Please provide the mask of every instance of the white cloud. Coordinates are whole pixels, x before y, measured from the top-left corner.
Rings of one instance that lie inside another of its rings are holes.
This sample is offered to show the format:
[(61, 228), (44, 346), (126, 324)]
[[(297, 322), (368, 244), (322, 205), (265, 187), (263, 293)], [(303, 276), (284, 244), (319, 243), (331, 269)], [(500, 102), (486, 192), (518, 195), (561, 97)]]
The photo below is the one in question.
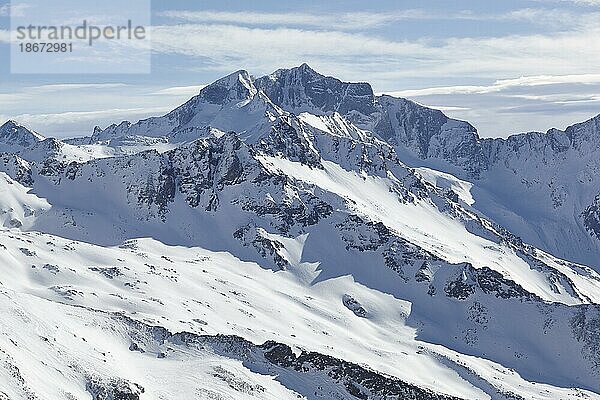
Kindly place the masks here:
[(32, 107), (38, 101), (47, 101), (47, 98), (42, 96), (69, 96), (62, 98), (63, 104), (78, 97), (99, 96), (100, 92), (109, 90), (120, 89), (129, 86), (123, 83), (67, 83), (65, 84), (50, 84), (34, 86), (29, 86), (8, 92), (0, 93), (0, 106), (6, 107), (11, 106), (26, 106)]
[(567, 28), (572, 29), (580, 27), (589, 27), (598, 26), (598, 22), (600, 18), (600, 12), (576, 12), (568, 9), (560, 8), (525, 8), (489, 16), (489, 20), (508, 21), (525, 21), (533, 24), (545, 26), (550, 26), (555, 29), (560, 28)]
[(111, 89), (127, 87), (128, 85), (124, 83), (69, 83), (65, 84), (51, 84), (36, 86), (29, 87), (25, 88), (26, 91), (41, 92), (57, 92), (79, 90), (106, 89)]
[(555, 102), (558, 104), (573, 104), (577, 105), (585, 103), (598, 103), (600, 106), (600, 96), (590, 96), (589, 98), (577, 99), (573, 99), (561, 100)]
[(201, 24), (223, 24), (241, 26), (302, 27), (308, 27), (332, 30), (363, 30), (407, 20), (440, 20), (445, 21), (454, 20), (489, 21), (525, 21), (538, 25), (568, 26), (572, 27), (598, 23), (599, 13), (579, 13), (564, 9), (532, 8), (524, 8), (511, 11), (498, 13), (476, 13), (468, 11), (454, 12), (442, 12), (433, 10), (417, 9), (409, 9), (387, 12), (324, 13), (317, 14), (305, 13), (279, 13), (239, 11), (230, 12), (218, 11), (198, 11), (172, 10), (160, 12), (156, 15), (180, 21)]
[(467, 107), (451, 106), (443, 106), (429, 105), (425, 105), (429, 108), (436, 109), (442, 111), (467, 111), (471, 109)]
[(186, 96), (192, 96), (197, 95), (200, 90), (207, 85), (195, 85), (193, 86), (180, 86), (172, 87), (161, 89), (152, 93), (157, 95)]
[(528, 76), (512, 79), (505, 79), (496, 81), (495, 85), (500, 87), (519, 86), (538, 86), (570, 83), (587, 84), (593, 84), (600, 83), (600, 74), (581, 74), (579, 75), (545, 76), (547, 75), (535, 76)]
[[(541, 94), (507, 94), (506, 96), (508, 97), (527, 100), (545, 102), (563, 103), (576, 102), (588, 102), (600, 100), (600, 96), (590, 92), (580, 94), (567, 92), (565, 93)], [(596, 89), (596, 87), (593, 87), (592, 90)]]
[(153, 115), (163, 113), (170, 111), (169, 107), (155, 107), (153, 108), (143, 108), (113, 109), (86, 111), (63, 112), (59, 113), (39, 114), (22, 114), (11, 117), (11, 118), (30, 126), (66, 124), (82, 122), (95, 121), (102, 119), (108, 118), (116, 120), (120, 118), (127, 117), (134, 115), (147, 114)]
[(264, 29), (260, 28), (249, 28), (231, 25), (209, 25), (188, 24), (171, 26), (152, 26), (153, 49), (160, 52), (172, 52), (196, 56), (207, 56), (216, 60), (237, 57), (263, 57), (300, 56), (311, 54), (338, 56), (356, 55), (360, 54), (369, 55), (409, 55), (421, 49), (420, 44), (408, 42), (394, 42), (362, 34), (333, 31), (315, 31), (285, 28)]
[(171, 107), (150, 107), (146, 108), (120, 108), (85, 111), (77, 111), (53, 113), (35, 114), (0, 115), (0, 121), (4, 121), (10, 119), (15, 120), (43, 134), (47, 137), (58, 137), (60, 138), (82, 136), (89, 136), (92, 132), (93, 127), (97, 125), (104, 126), (124, 120), (131, 120), (136, 121), (140, 119), (163, 114), (171, 110)]
[(533, 76), (499, 80), (489, 85), (473, 86), (455, 86), (419, 89), (392, 93), (394, 95), (416, 99), (420, 104), (449, 104), (453, 107), (431, 107), (441, 109), (451, 117), (468, 120), (475, 126), (482, 137), (505, 137), (510, 134), (529, 131), (545, 131), (553, 127), (563, 129), (568, 125), (586, 120), (600, 113), (600, 75), (589, 75)]
[(385, 94), (401, 97), (415, 97), (435, 95), (454, 94), (481, 94), (497, 92), (516, 87), (526, 87), (550, 85), (563, 84), (587, 84), (600, 83), (600, 74), (582, 74), (578, 75), (573, 75), (551, 76), (546, 75), (521, 77), (519, 78), (498, 80), (490, 85), (454, 86), (438, 87), (397, 91), (386, 91)]
[(155, 52), (183, 54), (210, 60), (211, 67), (217, 70), (235, 70), (241, 67), (260, 73), (270, 72), (274, 67), (297, 65), (305, 61), (321, 69), (346, 79), (363, 79), (367, 76), (379, 85), (384, 84), (388, 87), (400, 78), (419, 76), (440, 76), (453, 77), (460, 76), (483, 77), (531, 75), (570, 75), (600, 72), (600, 26), (572, 31), (545, 35), (519, 35), (479, 38), (451, 38), (440, 40), (395, 41), (362, 33), (353, 33), (337, 31), (320, 31), (284, 28), (252, 28), (229, 25), (186, 24), (182, 25), (153, 27), (153, 44)]
[(204, 86), (159, 87), (119, 83), (57, 83), (18, 88), (6, 88), (4, 93), (0, 92), (0, 124), (9, 119), (14, 119), (27, 125), (47, 136), (66, 137), (89, 135), (95, 125), (105, 126), (125, 120), (136, 121), (140, 119), (167, 113), (190, 98), (192, 94), (196, 94)]
[[(593, 6), (597, 6), (600, 5), (600, 0), (556, 0), (554, 1), (567, 2), (573, 3), (579, 5)], [(548, 1), (548, 0), (544, 0), (546, 1)]]
[(21, 91), (18, 92), (4, 93), (0, 93), (0, 106), (5, 108), (11, 105), (15, 105), (21, 102), (24, 103), (32, 97)]
[(487, 93), (495, 89), (494, 85), (486, 86), (464, 85), (458, 85), (456, 86), (446, 86), (416, 89), (412, 89), (396, 91), (384, 91), (378, 94), (385, 94), (396, 97), (417, 97), (434, 95), (455, 94)]
[(421, 9), (408, 9), (405, 10), (387, 13), (379, 13), (365, 12), (317, 14), (303, 13), (262, 13), (243, 11), (233, 12), (211, 11), (199, 11), (171, 10), (158, 13), (159, 16), (185, 21), (200, 23), (220, 23), (240, 25), (261, 25), (292, 26), (325, 27), (329, 29), (350, 29), (354, 30), (370, 28), (397, 21), (409, 19), (429, 19), (434, 18), (434, 14)]

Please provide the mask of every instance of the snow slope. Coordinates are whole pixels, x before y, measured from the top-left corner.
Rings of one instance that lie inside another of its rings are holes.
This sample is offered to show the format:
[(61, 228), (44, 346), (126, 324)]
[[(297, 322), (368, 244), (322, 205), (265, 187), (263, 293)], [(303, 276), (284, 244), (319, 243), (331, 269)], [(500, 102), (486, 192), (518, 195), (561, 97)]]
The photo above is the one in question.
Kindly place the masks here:
[[(309, 367), (301, 373), (285, 374), (280, 367), (245, 354), (245, 344), (228, 343), (227, 335), (235, 335), (255, 343), (271, 340), (288, 343), (296, 354), (303, 350), (315, 351), (356, 362), (435, 391), (469, 399), (506, 398), (497, 393), (519, 393), (529, 399), (572, 398), (598, 398), (590, 392), (529, 383), (512, 371), (480, 358), (463, 355), (443, 347), (416, 340), (416, 330), (407, 324), (411, 304), (357, 284), (350, 276), (309, 285), (302, 283), (292, 272), (266, 270), (253, 263), (244, 263), (226, 253), (216, 253), (197, 248), (168, 247), (149, 239), (130, 241), (119, 247), (104, 248), (38, 234), (4, 233), (0, 237), (1, 244), (6, 247), (2, 263), (11, 262), (13, 272), (2, 279), (1, 308), (3, 321), (0, 337), (0, 354), (6, 367), (0, 390), (13, 398), (21, 398), (24, 392), (40, 398), (64, 398), (68, 392), (77, 398), (85, 398), (93, 382), (109, 386), (116, 380), (126, 381), (130, 387), (142, 387), (147, 398), (209, 397), (208, 393), (217, 393), (224, 398), (296, 398), (298, 393), (309, 398), (352, 398), (344, 388)], [(366, 317), (358, 316), (341, 301), (345, 294), (351, 294), (366, 310)], [(166, 338), (164, 330), (203, 336), (199, 339), (179, 337)], [(29, 243), (27, 253), (22, 250), (23, 243)]]
[(0, 171), (0, 225), (6, 228), (20, 228), (27, 229), (33, 225), (36, 217), (50, 208), (48, 202), (32, 194), (28, 193), (28, 189), (8, 176), (8, 175)]

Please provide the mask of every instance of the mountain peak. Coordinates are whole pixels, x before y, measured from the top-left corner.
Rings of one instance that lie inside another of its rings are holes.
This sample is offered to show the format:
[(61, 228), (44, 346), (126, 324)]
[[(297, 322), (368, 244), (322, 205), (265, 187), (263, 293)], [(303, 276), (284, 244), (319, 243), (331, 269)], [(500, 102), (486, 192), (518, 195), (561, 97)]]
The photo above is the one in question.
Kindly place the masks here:
[(304, 63), (299, 66), (293, 68), (289, 71), (297, 71), (305, 75), (307, 75), (317, 77), (323, 77), (323, 75), (319, 73), (310, 67), (307, 63)]
[(309, 71), (316, 72), (305, 62), (306, 63), (302, 63), (298, 68), (305, 71)]
[(256, 87), (261, 90), (277, 105), (288, 111), (295, 113), (308, 112), (319, 115), (337, 112), (343, 115), (354, 110), (365, 115), (375, 112), (374, 105), (374, 95), (371, 86), (367, 83), (352, 83), (344, 82), (334, 77), (326, 76), (320, 74), (314, 70), (307, 64), (303, 62), (300, 66), (289, 69), (280, 69), (269, 75), (259, 78), (255, 82)]
[(229, 88), (233, 87), (239, 83), (247, 84), (252, 82), (250, 74), (245, 70), (238, 70), (227, 75), (215, 81), (212, 85), (217, 85), (224, 86)]
[(14, 120), (9, 120), (0, 127), (0, 138), (4, 142), (11, 145), (16, 145), (24, 147), (28, 147), (35, 143), (46, 139), (41, 135), (25, 127)]
[(11, 119), (11, 120), (6, 121), (3, 125), (0, 126), (0, 132), (4, 133), (5, 132), (12, 129), (25, 128), (16, 121)]
[(591, 144), (597, 145), (600, 141), (600, 114), (599, 114), (583, 122), (572, 125), (565, 129), (565, 133), (571, 142), (573, 147), (587, 150), (588, 151), (595, 147)]
[[(280, 80), (285, 80), (289, 82), (296, 80), (308, 82), (317, 79), (325, 78), (325, 76), (319, 73), (313, 69), (306, 63), (302, 63), (300, 66), (296, 66), (291, 68), (285, 68), (279, 69), (272, 73), (260, 79), (270, 79), (274, 81)], [(329, 78), (332, 79), (338, 79), (334, 78)]]
[(224, 104), (228, 102), (247, 100), (254, 97), (258, 92), (254, 84), (254, 81), (251, 75), (245, 70), (238, 70), (218, 80), (202, 89), (199, 95), (202, 99), (214, 104)]

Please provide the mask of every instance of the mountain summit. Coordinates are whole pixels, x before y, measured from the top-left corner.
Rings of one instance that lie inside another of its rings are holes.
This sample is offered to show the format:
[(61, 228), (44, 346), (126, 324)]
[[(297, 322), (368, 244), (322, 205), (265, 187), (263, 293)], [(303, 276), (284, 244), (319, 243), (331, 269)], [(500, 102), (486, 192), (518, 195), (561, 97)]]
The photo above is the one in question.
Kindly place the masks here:
[(374, 104), (375, 98), (371, 86), (367, 83), (353, 83), (343, 82), (336, 78), (323, 76), (315, 71), (306, 64), (289, 69), (280, 69), (269, 75), (256, 79), (256, 86), (261, 90), (276, 104), (286, 110), (294, 113), (309, 112), (317, 115), (335, 112), (345, 115), (353, 111), (368, 115), (376, 111)]
[(9, 120), (0, 127), (0, 151), (13, 151), (16, 149), (30, 147), (39, 142), (45, 139), (43, 136), (27, 128), (12, 120)]

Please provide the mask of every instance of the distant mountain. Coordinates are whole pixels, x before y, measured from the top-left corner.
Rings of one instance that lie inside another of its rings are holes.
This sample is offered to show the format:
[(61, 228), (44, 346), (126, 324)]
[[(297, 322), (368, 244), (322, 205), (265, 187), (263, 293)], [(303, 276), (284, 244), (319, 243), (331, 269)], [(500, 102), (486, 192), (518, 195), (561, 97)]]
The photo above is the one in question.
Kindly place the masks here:
[(474, 171), (479, 171), (481, 167), (478, 163), (479, 142), (475, 129), (468, 123), (447, 118), (442, 112), (424, 107), (405, 99), (400, 99), (389, 96), (375, 96), (369, 83), (346, 83), (332, 77), (326, 77), (312, 70), (306, 63), (299, 67), (279, 70), (270, 75), (256, 79), (256, 86), (265, 92), (272, 101), (285, 110), (297, 114), (303, 112), (319, 115), (341, 114), (344, 118), (360, 128), (372, 131), (388, 143), (406, 148), (414, 155), (421, 158), (436, 158), (449, 159)]
[(116, 125), (112, 125), (103, 130), (97, 129), (91, 137), (91, 143), (118, 137), (133, 136), (147, 136), (151, 137), (166, 136), (177, 142), (203, 137), (206, 133), (206, 128), (210, 127), (225, 131), (235, 131), (241, 134), (254, 128), (258, 124), (262, 123), (266, 113), (276, 115), (281, 112), (263, 93), (259, 93), (247, 71), (237, 71), (203, 88), (200, 93), (181, 106), (161, 117), (155, 117), (146, 119), (133, 124), (126, 122)]
[(28, 129), (14, 121), (10, 120), (0, 126), (0, 151), (5, 152), (13, 152), (21, 150), (21, 149), (30, 147), (46, 139), (41, 135)]

